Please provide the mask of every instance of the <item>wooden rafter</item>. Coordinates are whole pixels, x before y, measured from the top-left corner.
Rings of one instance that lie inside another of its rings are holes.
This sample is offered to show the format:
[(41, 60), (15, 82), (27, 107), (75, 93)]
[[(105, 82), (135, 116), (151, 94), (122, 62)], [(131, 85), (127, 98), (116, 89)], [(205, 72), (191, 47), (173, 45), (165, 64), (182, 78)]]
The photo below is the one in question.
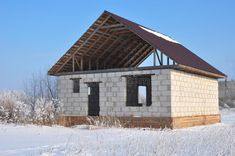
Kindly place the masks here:
[[(89, 53), (90, 50), (99, 42), (101, 38), (105, 36), (105, 34), (109, 31), (107, 30), (94, 41), (96, 42), (92, 42), (94, 43), (87, 49), (87, 53)], [(111, 37), (113, 36), (109, 34)]]
[(128, 54), (123, 58), (122, 58), (121, 62), (120, 60), (117, 66), (118, 66), (118, 67), (124, 63), (126, 60), (127, 62), (128, 56), (129, 58), (132, 54), (133, 56), (133, 53), (137, 50), (139, 49), (137, 48), (141, 48), (139, 47), (143, 45), (142, 41), (141, 43), (138, 43), (134, 49), (129, 52), (129, 54)]
[(112, 53), (111, 53), (105, 58), (104, 62), (105, 64), (110, 61), (110, 59), (118, 53), (121, 49), (127, 45), (128, 45), (128, 44), (130, 41), (131, 43), (133, 38), (130, 36), (126, 37), (129, 39), (126, 39), (122, 42), (121, 43), (119, 46), (115, 47), (112, 51)]
[(154, 51), (149, 53), (135, 65), (132, 66), (137, 67), (149, 57)]
[[(135, 55), (140, 53), (141, 52), (149, 46), (149, 44), (146, 44), (136, 52)], [(131, 63), (129, 62), (131, 62), (136, 58), (134, 57), (133, 57), (127, 61), (123, 66), (124, 67), (125, 67)]]
[(75, 56), (75, 61), (77, 65), (78, 69), (80, 67), (79, 63), (76, 57)]
[[(191, 55), (192, 52), (183, 46), (179, 43), (171, 42), (165, 40), (165, 39), (153, 34), (151, 36), (149, 31), (141, 28), (140, 25), (125, 19), (109, 12), (105, 11), (89, 28), (76, 42), (56, 63), (48, 72), (49, 75), (56, 75), (61, 73), (59, 72), (75, 72), (80, 69), (82, 70), (93, 69), (96, 67), (98, 69), (102, 69), (102, 61), (110, 63), (103, 69), (114, 68), (118, 68), (133, 67), (140, 64), (147, 57), (151, 54), (150, 52), (155, 48), (159, 47), (162, 52), (154, 54), (154, 66), (156, 66), (156, 55), (159, 62), (160, 66), (167, 65), (178, 66), (182, 64), (194, 69), (201, 70), (221, 75), (222, 78), (226, 75), (221, 72), (201, 59), (196, 55)], [(141, 47), (133, 43), (123, 44), (126, 39), (119, 36), (127, 36), (131, 34), (138, 36), (135, 40), (141, 44)], [(187, 58), (195, 61), (193, 62), (188, 61)], [(179, 54), (178, 56), (174, 55), (172, 52)]]
[(123, 30), (128, 29), (125, 27), (121, 27), (119, 28), (115, 28), (110, 30), (111, 32)]
[(117, 23), (119, 24), (114, 24), (102, 26), (101, 29), (113, 28), (118, 27), (125, 26), (123, 24)]
[[(106, 40), (94, 51), (93, 52), (93, 56), (95, 56), (102, 47), (108, 42), (109, 42), (112, 37), (111, 35), (110, 37), (106, 38)], [(118, 38), (117, 37), (117, 39), (118, 39)]]
[(118, 41), (119, 43), (122, 38), (120, 35), (119, 37), (110, 44), (107, 48), (108, 49), (106, 49), (99, 55), (98, 59), (102, 58), (105, 53), (111, 49), (113, 45), (115, 45)]
[[(110, 36), (115, 39), (115, 38), (119, 37), (111, 33), (106, 33), (111, 30), (107, 29), (106, 28), (105, 32), (99, 31), (97, 31), (97, 34), (100, 35), (109, 37)], [(98, 35), (98, 37), (99, 37), (99, 36)], [(95, 38), (95, 40), (96, 40), (96, 39)]]
[(114, 57), (117, 58), (112, 60), (112, 65), (115, 65), (116, 64), (130, 53), (132, 49), (134, 49), (136, 47), (136, 43), (138, 43), (137, 40), (133, 39), (131, 43), (121, 52), (117, 54), (118, 55)]
[(152, 49), (153, 51), (153, 47), (151, 46), (150, 46), (136, 59), (135, 60), (133, 63), (132, 62), (130, 66), (133, 67), (137, 65), (135, 64), (139, 64), (138, 63), (142, 61), (140, 60), (146, 60), (142, 58), (145, 57), (143, 58), (148, 57), (149, 54), (150, 56)]

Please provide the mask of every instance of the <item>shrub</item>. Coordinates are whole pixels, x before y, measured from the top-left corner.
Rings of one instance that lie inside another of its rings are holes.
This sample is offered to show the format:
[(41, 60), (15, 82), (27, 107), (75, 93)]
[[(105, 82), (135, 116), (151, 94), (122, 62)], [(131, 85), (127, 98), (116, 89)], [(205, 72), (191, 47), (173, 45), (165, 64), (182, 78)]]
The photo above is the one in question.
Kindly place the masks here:
[(29, 108), (25, 102), (26, 96), (24, 93), (14, 91), (10, 91), (8, 92), (4, 92), (0, 93), (0, 121), (11, 123), (19, 123), (26, 122), (30, 111)]
[(60, 110), (59, 103), (59, 101), (55, 99), (56, 100), (47, 100), (44, 98), (38, 98), (36, 101), (35, 106), (35, 110), (33, 114), (33, 122), (37, 124), (41, 124), (45, 125), (55, 124), (57, 122), (57, 118)]
[(13, 123), (31, 123), (43, 125), (48, 125), (53, 124), (57, 122), (57, 118), (60, 111), (60, 100), (56, 99), (36, 98), (36, 100), (34, 104), (34, 107), (32, 107), (32, 103), (29, 101), (30, 97), (26, 95), (26, 94), (22, 92), (12, 91), (6, 91), (4, 92), (0, 92), (0, 122)]

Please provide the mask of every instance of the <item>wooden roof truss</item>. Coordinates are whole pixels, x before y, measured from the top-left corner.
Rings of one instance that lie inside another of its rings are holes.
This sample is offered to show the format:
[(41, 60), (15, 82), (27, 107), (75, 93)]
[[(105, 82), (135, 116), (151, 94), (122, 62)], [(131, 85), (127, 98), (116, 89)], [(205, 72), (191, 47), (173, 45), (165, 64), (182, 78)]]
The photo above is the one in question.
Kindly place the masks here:
[[(61, 58), (49, 71), (48, 74), (55, 75), (59, 73), (74, 72), (78, 71), (95, 70), (103, 69), (122, 68), (137, 67), (149, 56), (153, 53), (153, 66), (173, 65), (177, 64), (172, 59), (164, 55), (163, 53), (156, 49), (150, 44), (138, 36), (129, 29), (124, 25), (116, 20), (109, 14), (103, 13), (90, 27), (80, 38)], [(165, 62), (164, 61), (164, 56), (166, 57)]]

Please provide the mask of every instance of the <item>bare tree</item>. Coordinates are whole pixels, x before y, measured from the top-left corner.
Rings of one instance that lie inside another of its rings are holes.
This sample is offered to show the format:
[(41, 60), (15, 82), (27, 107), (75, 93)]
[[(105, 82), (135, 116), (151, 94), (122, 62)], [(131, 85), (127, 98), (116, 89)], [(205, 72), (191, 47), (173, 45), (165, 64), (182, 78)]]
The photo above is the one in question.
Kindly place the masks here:
[(53, 108), (54, 112), (53, 110), (54, 115), (58, 115), (56, 113), (58, 112), (59, 106), (59, 101), (57, 97), (57, 79), (54, 77), (49, 76), (45, 73), (40, 72), (36, 73), (33, 73), (24, 83), (24, 90), (28, 98), (27, 102), (30, 106), (32, 111), (31, 112), (32, 116), (34, 116), (35, 112), (35, 108), (38, 103), (38, 99), (42, 99), (40, 104), (42, 105), (41, 108), (46, 108), (47, 106), (45, 105), (49, 102), (52, 102)]

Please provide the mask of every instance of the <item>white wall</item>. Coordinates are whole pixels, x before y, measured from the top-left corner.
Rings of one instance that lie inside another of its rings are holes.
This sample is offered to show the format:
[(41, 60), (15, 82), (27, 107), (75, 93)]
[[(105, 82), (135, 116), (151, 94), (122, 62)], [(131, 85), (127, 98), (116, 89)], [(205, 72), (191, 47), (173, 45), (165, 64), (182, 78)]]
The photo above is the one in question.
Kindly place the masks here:
[[(88, 88), (86, 82), (103, 81), (100, 84), (100, 115), (104, 116), (108, 115), (113, 116), (131, 116), (154, 117), (171, 117), (199, 115), (219, 114), (218, 103), (218, 80), (198, 75), (170, 69), (157, 69), (155, 70), (129, 71), (121, 72), (100, 73), (60, 76), (59, 77), (58, 88), (59, 98), (64, 102), (64, 110), (62, 114), (72, 116), (72, 115), (79, 116), (83, 116), (87, 115), (88, 109)], [(141, 107), (126, 107), (126, 78), (121, 75), (132, 75), (136, 74), (155, 74), (151, 76), (152, 88), (152, 104), (149, 108), (145, 106)], [(81, 78), (80, 83), (80, 93), (73, 93), (72, 79), (69, 78)]]
[(172, 70), (171, 73), (171, 101), (172, 109), (171, 113), (173, 117), (184, 116), (200, 115), (219, 114), (218, 101), (218, 81), (215, 79), (202, 76), (194, 74), (192, 74), (180, 71)]
[[(59, 76), (58, 89), (59, 97), (64, 104), (64, 115), (77, 115), (82, 116), (87, 115), (88, 109), (88, 97), (87, 93), (88, 88), (85, 82), (89, 82), (102, 81), (100, 84), (100, 115), (105, 116), (105, 115), (116, 116), (140, 116), (149, 117), (153, 116), (155, 117), (166, 116), (170, 116), (170, 69), (165, 69), (157, 70), (128, 71), (122, 72), (99, 73), (91, 74), (70, 75), (64, 76)], [(156, 74), (151, 76), (152, 82), (152, 105), (148, 107), (147, 106), (139, 107), (126, 107), (126, 78), (120, 76), (125, 75), (133, 75), (135, 74)], [(72, 79), (71, 81), (70, 78), (81, 78), (80, 83), (80, 93), (73, 93)]]

